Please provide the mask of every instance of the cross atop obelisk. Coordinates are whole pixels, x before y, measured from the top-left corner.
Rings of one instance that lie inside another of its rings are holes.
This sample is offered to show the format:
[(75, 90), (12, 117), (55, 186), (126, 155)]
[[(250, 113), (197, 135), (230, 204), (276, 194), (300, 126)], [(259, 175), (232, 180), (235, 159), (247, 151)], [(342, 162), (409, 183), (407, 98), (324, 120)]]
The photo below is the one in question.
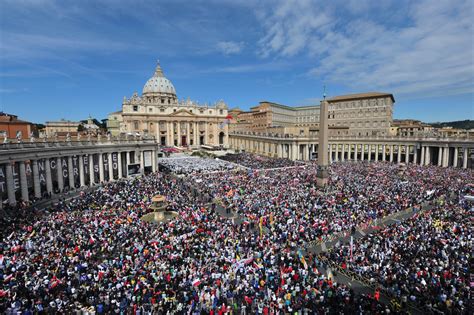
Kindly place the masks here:
[(324, 85), (323, 99), (320, 105), (320, 113), (319, 136), (318, 154), (317, 175), (317, 182), (318, 186), (323, 187), (327, 184), (328, 178), (328, 174), (327, 170), (329, 157), (328, 159), (328, 102), (326, 99), (326, 88)]

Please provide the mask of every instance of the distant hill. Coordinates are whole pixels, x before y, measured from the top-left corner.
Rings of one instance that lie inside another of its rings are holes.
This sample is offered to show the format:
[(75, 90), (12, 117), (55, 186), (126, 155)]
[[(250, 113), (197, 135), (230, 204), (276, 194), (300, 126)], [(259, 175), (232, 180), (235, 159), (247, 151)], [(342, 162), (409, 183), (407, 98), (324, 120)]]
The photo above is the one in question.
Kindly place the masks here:
[(436, 128), (450, 127), (454, 128), (463, 129), (474, 129), (474, 120), (462, 120), (462, 121), (442, 122), (428, 123), (432, 126)]

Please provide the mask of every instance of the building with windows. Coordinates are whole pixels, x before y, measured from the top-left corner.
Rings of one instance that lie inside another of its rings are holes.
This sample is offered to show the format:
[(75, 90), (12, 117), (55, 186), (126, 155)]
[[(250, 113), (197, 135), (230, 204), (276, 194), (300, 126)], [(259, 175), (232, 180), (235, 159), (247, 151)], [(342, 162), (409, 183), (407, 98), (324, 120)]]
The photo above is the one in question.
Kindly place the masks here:
[[(394, 98), (392, 94), (386, 93), (373, 92), (367, 93), (338, 96), (328, 99), (329, 106), (328, 119), (330, 136), (358, 136), (362, 137), (385, 136), (389, 134), (392, 121)], [(261, 101), (258, 106), (251, 107), (249, 111), (244, 112), (237, 109), (231, 110), (230, 113), (234, 118), (231, 130), (236, 131), (266, 132), (283, 135), (308, 135), (317, 134), (319, 127), (319, 105), (293, 107), (265, 101)]]
[(62, 119), (58, 121), (47, 121), (45, 124), (45, 132), (47, 137), (60, 136), (66, 136), (68, 133), (70, 136), (77, 135), (78, 129), (80, 122), (71, 121), (69, 120)]
[(108, 130), (113, 135), (125, 134), (154, 136), (160, 145), (171, 146), (188, 146), (197, 147), (203, 145), (228, 147), (228, 107), (222, 100), (212, 105), (200, 104), (189, 99), (179, 101), (174, 87), (171, 81), (165, 77), (159, 63), (153, 75), (144, 85), (141, 97), (136, 91), (130, 98), (124, 97), (121, 111), (111, 113), (108, 118)]
[(18, 119), (18, 116), (1, 112), (0, 113), (0, 137), (3, 139), (13, 139), (19, 137), (24, 139), (29, 138), (34, 128), (32, 123)]

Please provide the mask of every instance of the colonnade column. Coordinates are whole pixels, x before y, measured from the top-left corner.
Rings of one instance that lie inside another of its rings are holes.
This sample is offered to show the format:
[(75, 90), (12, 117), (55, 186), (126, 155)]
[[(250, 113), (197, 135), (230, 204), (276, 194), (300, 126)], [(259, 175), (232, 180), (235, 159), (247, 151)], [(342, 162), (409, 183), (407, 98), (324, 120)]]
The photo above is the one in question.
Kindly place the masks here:
[(365, 144), (362, 144), (361, 147), (361, 161), (364, 161), (365, 159)]
[(28, 189), (27, 182), (26, 171), (25, 162), (20, 160), (19, 165), (20, 184), (21, 190), (21, 197), (23, 201), (28, 202), (29, 200)]
[(69, 185), (69, 189), (75, 188), (74, 173), (73, 161), (72, 156), (68, 156), (68, 173)]
[(431, 150), (429, 146), (428, 145), (425, 149), (425, 165), (430, 165), (431, 163)]
[(468, 154), (468, 148), (465, 147), (464, 149), (463, 156), (463, 168), (465, 169), (467, 168)]
[(402, 146), (400, 145), (398, 145), (397, 161), (397, 163), (401, 163), (401, 152)]
[(57, 173), (58, 188), (59, 192), (62, 192), (64, 188), (63, 176), (62, 167), (62, 161), (61, 157), (57, 157), (56, 163)]
[(89, 186), (91, 186), (93, 185), (95, 181), (94, 174), (94, 164), (93, 154), (89, 154), (88, 163), (89, 161)]
[(391, 143), (390, 147), (389, 160), (392, 164), (393, 160), (393, 146)]
[(34, 194), (35, 198), (40, 198), (41, 196), (41, 188), (40, 183), (39, 172), (38, 161), (36, 160), (32, 160), (33, 181)]
[(145, 168), (144, 161), (144, 151), (140, 151), (140, 170), (141, 174), (144, 174), (144, 166)]
[(14, 162), (5, 165), (6, 176), (7, 192), (8, 200), (10, 205), (12, 206), (16, 206), (16, 200), (14, 182), (13, 172), (13, 168)]
[(409, 145), (405, 145), (405, 163), (408, 164), (409, 162), (409, 158), (410, 152)]
[(376, 144), (375, 151), (375, 161), (378, 161), (379, 159), (379, 144)]
[(279, 158), (283, 158), (282, 151), (282, 145), (279, 143), (276, 144), (277, 148), (277, 157)]
[(341, 161), (343, 162), (345, 159), (345, 155), (344, 157), (345, 153), (345, 145), (343, 142), (342, 146), (341, 155)]
[(112, 157), (112, 153), (108, 153), (107, 159), (108, 161), (108, 169), (109, 177), (109, 181), (113, 181), (114, 179), (113, 170)]
[(458, 156), (459, 152), (458, 151), (458, 147), (455, 147), (454, 150), (453, 165), (453, 167), (457, 167), (458, 163)]
[(118, 177), (119, 179), (123, 177), (122, 162), (122, 156), (121, 152), (117, 152), (118, 166)]
[(414, 145), (413, 150), (414, 150), (413, 163), (413, 164), (417, 164), (418, 162), (418, 150), (417, 145)]
[(420, 165), (424, 165), (425, 161), (425, 146), (422, 145), (421, 150)]
[(104, 180), (104, 173), (103, 158), (103, 154), (101, 153), (99, 153), (99, 181), (101, 184)]
[(352, 144), (349, 143), (348, 148), (348, 160), (351, 160), (351, 148)]
[(333, 162), (332, 149), (332, 144), (329, 144), (329, 163), (332, 163)]
[(80, 187), (86, 186), (85, 185), (84, 166), (84, 160), (82, 155), (80, 155), (79, 158), (79, 173)]
[(384, 143), (382, 146), (382, 161), (386, 161), (386, 146)]
[(46, 186), (46, 192), (49, 194), (51, 194), (53, 189), (52, 182), (51, 166), (49, 157), (48, 159), (47, 157), (45, 160), (45, 168)]
[(335, 156), (335, 160), (336, 162), (339, 161), (339, 154), (338, 156), (339, 150), (339, 144), (336, 143)]
[(152, 162), (152, 172), (156, 172), (156, 150), (152, 150), (151, 152), (152, 156), (151, 158)]
[(443, 148), (442, 147), (438, 147), (438, 166), (442, 166), (443, 150)]
[(443, 159), (442, 166), (444, 167), (448, 167), (449, 161), (449, 147), (444, 147), (443, 150)]
[(368, 146), (368, 161), (371, 161), (372, 145), (370, 143)]

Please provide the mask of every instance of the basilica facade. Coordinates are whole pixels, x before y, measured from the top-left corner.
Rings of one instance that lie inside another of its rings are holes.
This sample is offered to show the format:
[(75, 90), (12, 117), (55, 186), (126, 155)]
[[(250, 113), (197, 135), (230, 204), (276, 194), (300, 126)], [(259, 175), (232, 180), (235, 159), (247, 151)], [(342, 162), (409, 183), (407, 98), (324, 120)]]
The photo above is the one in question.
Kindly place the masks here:
[(169, 79), (164, 76), (160, 64), (158, 64), (153, 75), (144, 85), (141, 97), (136, 91), (130, 98), (124, 97), (122, 104), (122, 110), (108, 115), (108, 130), (114, 136), (122, 134), (136, 134), (154, 136), (158, 143), (164, 146), (191, 147), (198, 147), (203, 145), (228, 147), (229, 139), (228, 127), (229, 119), (227, 106), (222, 100), (212, 105), (202, 104), (189, 100), (178, 100), (175, 88)]

